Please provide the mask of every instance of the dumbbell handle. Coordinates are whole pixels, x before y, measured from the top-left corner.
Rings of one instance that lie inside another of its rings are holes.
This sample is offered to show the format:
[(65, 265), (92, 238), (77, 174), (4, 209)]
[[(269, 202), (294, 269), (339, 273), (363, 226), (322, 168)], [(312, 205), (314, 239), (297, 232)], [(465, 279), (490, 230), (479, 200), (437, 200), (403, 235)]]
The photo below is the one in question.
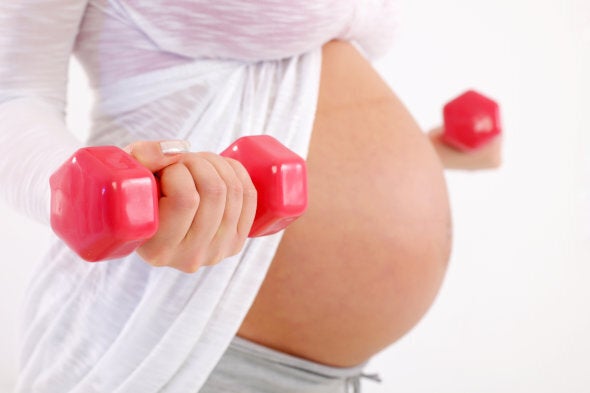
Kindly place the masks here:
[[(157, 183), (152, 173), (119, 148), (107, 146), (80, 149), (52, 175), (50, 182), (52, 191), (51, 200), (51, 225), (58, 236), (84, 259), (88, 261), (96, 261), (126, 256), (156, 233), (158, 226), (158, 200)], [(220, 155), (236, 159), (242, 163), (250, 175), (258, 193), (257, 211), (249, 237), (268, 235), (280, 231), (304, 212), (307, 206), (307, 187), (305, 161), (270, 136), (260, 135), (238, 139)]]

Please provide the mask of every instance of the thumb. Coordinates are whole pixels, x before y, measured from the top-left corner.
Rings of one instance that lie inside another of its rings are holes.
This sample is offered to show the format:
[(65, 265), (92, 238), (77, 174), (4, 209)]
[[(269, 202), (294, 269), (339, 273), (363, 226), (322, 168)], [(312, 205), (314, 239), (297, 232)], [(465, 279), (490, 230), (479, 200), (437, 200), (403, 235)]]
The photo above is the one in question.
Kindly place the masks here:
[(173, 140), (171, 141), (141, 141), (135, 142), (127, 146), (123, 149), (141, 164), (152, 172), (157, 172), (168, 166), (177, 162), (181, 158), (181, 153), (185, 153), (189, 151), (190, 145), (188, 141), (180, 140)]

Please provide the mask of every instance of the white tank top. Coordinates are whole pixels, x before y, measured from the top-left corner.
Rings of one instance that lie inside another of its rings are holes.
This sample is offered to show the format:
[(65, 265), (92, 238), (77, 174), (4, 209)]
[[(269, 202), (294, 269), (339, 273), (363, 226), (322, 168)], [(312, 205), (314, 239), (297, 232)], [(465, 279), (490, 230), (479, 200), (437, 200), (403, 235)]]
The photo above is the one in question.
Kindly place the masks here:
[[(108, 144), (123, 146), (135, 140), (187, 138), (195, 151), (220, 151), (241, 135), (271, 134), (305, 158), (314, 118), (321, 62), (321, 45), (333, 39), (352, 40), (369, 56), (377, 56), (387, 48), (393, 32), (391, 0), (98, 0), (21, 0), (0, 2), (0, 198), (30, 217), (47, 224), (49, 220), (49, 176), (78, 146)], [(28, 292), (23, 324), (23, 341), (18, 392), (143, 392), (197, 392), (237, 331), (260, 286), (279, 243), (281, 234), (268, 237), (249, 240), (241, 254), (191, 275), (167, 268), (152, 268), (134, 254), (122, 260), (91, 264), (81, 261), (57, 239), (35, 272)], [(67, 129), (64, 118), (68, 62), (73, 53), (86, 69), (95, 97), (92, 128), (88, 142), (77, 141)]]

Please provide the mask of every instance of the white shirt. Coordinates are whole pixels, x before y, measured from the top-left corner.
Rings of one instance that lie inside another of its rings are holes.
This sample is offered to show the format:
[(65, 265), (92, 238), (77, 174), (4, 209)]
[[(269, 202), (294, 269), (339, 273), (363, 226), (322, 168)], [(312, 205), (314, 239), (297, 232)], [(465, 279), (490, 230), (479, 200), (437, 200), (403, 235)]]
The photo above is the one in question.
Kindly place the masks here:
[[(220, 152), (236, 138), (250, 134), (270, 134), (301, 155), (306, 157), (317, 101), (322, 45), (332, 39), (352, 40), (370, 57), (387, 49), (392, 33), (392, 5), (390, 0), (151, 0), (3, 0), (0, 4), (0, 197), (19, 210), (40, 222), (49, 223), (49, 175), (81, 145), (112, 144), (122, 146), (140, 139), (189, 139), (194, 150)], [(82, 261), (58, 240), (38, 266), (29, 288), (23, 322), (23, 349), (18, 392), (130, 392), (198, 392), (239, 327), (261, 285), (282, 234), (249, 240), (241, 254), (191, 275), (168, 268), (152, 268), (134, 254), (121, 260), (90, 264)], [(90, 140), (81, 143), (67, 129), (64, 118), (68, 62), (72, 53), (82, 62), (96, 96)]]

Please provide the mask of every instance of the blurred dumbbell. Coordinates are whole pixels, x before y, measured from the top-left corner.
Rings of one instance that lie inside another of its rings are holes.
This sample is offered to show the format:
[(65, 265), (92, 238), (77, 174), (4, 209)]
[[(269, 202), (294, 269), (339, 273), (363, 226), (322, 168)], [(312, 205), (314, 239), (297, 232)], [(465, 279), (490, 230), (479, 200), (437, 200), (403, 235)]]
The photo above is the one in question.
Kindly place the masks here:
[(469, 151), (477, 149), (484, 145), (497, 136), (501, 134), (501, 127), (499, 106), (495, 101), (473, 90), (469, 90), (446, 104), (443, 109), (444, 125), (444, 129), (441, 138), (448, 145), (462, 151)]
[[(155, 234), (158, 227), (158, 186), (154, 175), (121, 149), (111, 146), (81, 148), (50, 177), (51, 195), (51, 225), (56, 234), (81, 257), (88, 261), (98, 261), (126, 256)], [(220, 154), (240, 161), (249, 173), (258, 194), (257, 213), (249, 237), (255, 237), (276, 233), (303, 214), (307, 206), (307, 182), (305, 161), (272, 137), (263, 135), (240, 138)]]

